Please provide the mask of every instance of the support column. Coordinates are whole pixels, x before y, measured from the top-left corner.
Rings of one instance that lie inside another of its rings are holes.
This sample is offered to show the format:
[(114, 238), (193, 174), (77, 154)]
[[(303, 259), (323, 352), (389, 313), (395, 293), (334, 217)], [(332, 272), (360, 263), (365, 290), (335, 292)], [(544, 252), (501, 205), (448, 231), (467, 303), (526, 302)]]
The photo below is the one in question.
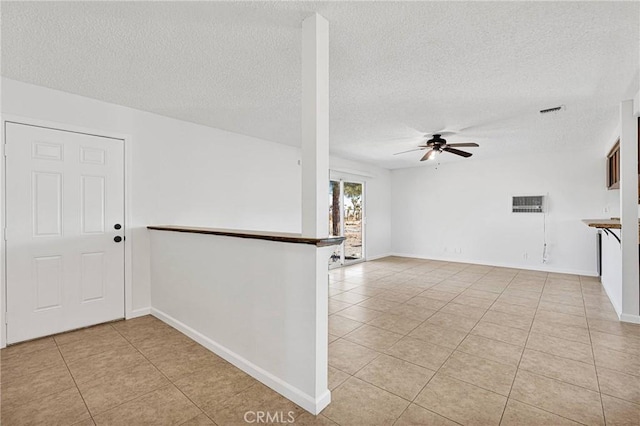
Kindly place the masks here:
[(303, 21), (302, 28), (302, 162), (302, 236), (318, 238), (328, 236), (329, 218), (328, 219), (329, 169), (329, 30), (327, 20), (317, 13)]
[[(327, 20), (315, 13), (302, 22), (302, 137), (301, 142), (302, 166), (302, 236), (316, 238), (327, 237), (329, 233), (329, 32)], [(314, 379), (314, 392), (311, 412), (316, 415), (331, 402), (331, 394), (328, 388), (328, 259), (334, 247), (315, 248), (314, 282), (309, 282), (314, 295), (315, 318)]]
[(622, 101), (620, 108), (620, 121), (621, 125), (620, 144), (620, 203), (621, 223), (622, 275), (622, 311), (619, 318), (623, 321), (640, 323), (640, 281), (638, 219), (638, 138), (637, 121), (633, 113), (633, 100)]

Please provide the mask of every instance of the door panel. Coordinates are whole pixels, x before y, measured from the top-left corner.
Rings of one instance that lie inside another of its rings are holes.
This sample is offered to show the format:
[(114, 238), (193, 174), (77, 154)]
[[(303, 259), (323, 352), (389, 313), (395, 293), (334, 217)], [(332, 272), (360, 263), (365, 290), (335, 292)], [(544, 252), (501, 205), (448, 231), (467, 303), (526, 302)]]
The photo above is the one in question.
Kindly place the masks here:
[(124, 228), (116, 231), (113, 226), (117, 223), (124, 224), (124, 144), (122, 140), (12, 123), (6, 123), (6, 158), (7, 294), (7, 343), (13, 343), (112, 320), (124, 317), (124, 243), (114, 243), (114, 236), (124, 236)]

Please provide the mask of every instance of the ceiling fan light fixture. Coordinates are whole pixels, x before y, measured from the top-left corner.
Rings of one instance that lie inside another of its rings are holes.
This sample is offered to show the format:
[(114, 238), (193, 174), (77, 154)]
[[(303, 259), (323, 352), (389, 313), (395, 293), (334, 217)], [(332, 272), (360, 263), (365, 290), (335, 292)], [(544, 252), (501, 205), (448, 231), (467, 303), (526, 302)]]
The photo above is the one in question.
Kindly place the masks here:
[(435, 159), (437, 153), (441, 151), (437, 150), (433, 149), (435, 150), (432, 150), (427, 159), (427, 160), (431, 160)]

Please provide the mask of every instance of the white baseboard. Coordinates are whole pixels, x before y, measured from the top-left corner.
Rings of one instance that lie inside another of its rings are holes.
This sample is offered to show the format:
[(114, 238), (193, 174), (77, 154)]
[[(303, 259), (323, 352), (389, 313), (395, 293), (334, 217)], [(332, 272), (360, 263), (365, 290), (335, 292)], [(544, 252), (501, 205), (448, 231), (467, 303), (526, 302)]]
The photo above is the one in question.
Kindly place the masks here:
[(625, 314), (623, 313), (619, 315), (620, 321), (637, 324), (640, 324), (640, 315)]
[(315, 399), (293, 386), (261, 368), (239, 355), (169, 315), (155, 308), (151, 308), (151, 314), (189, 337), (195, 341), (261, 382), (316, 416), (331, 402), (331, 394), (328, 389), (322, 395)]
[(367, 256), (366, 260), (369, 261), (377, 260), (383, 258), (388, 257), (393, 255), (389, 253), (385, 253), (387, 254), (383, 254), (374, 256)]
[(472, 259), (454, 258), (442, 256), (427, 256), (405, 253), (392, 253), (388, 256), (393, 256), (411, 258), (459, 263), (465, 263), (489, 266), (536, 271), (568, 274), (597, 277), (597, 272), (591, 271), (568, 269), (570, 268), (558, 268), (548, 265), (529, 265), (513, 264), (498, 262), (490, 262)]
[(131, 319), (151, 314), (151, 310), (150, 306), (145, 308), (141, 308), (133, 310), (127, 315), (126, 314), (126, 319)]

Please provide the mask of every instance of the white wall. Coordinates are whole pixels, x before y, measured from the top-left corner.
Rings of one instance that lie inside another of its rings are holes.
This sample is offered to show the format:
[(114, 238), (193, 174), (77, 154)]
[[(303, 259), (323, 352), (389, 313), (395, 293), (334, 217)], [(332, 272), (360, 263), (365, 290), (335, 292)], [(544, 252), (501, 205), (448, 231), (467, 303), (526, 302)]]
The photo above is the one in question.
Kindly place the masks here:
[[(130, 135), (131, 183), (132, 245), (133, 267), (133, 309), (148, 308), (150, 302), (149, 241), (146, 226), (150, 224), (179, 224), (266, 231), (301, 232), (301, 181), (298, 148), (194, 124), (25, 83), (2, 78), (1, 113), (87, 128)], [(376, 177), (370, 178), (368, 208), (370, 238), (366, 242), (369, 255), (389, 253), (389, 171), (332, 157), (331, 164), (348, 164), (351, 169), (366, 171)]]
[[(596, 231), (582, 223), (581, 219), (603, 217), (608, 198), (604, 183), (605, 163), (600, 146), (569, 152), (538, 152), (529, 157), (506, 157), (483, 160), (470, 159), (441, 164), (437, 169), (432, 165), (392, 171), (392, 250), (395, 254), (514, 267), (596, 275)], [(547, 195), (548, 207), (546, 221), (548, 252), (548, 263), (542, 264), (544, 215), (540, 214), (511, 213), (511, 197), (515, 195)]]

